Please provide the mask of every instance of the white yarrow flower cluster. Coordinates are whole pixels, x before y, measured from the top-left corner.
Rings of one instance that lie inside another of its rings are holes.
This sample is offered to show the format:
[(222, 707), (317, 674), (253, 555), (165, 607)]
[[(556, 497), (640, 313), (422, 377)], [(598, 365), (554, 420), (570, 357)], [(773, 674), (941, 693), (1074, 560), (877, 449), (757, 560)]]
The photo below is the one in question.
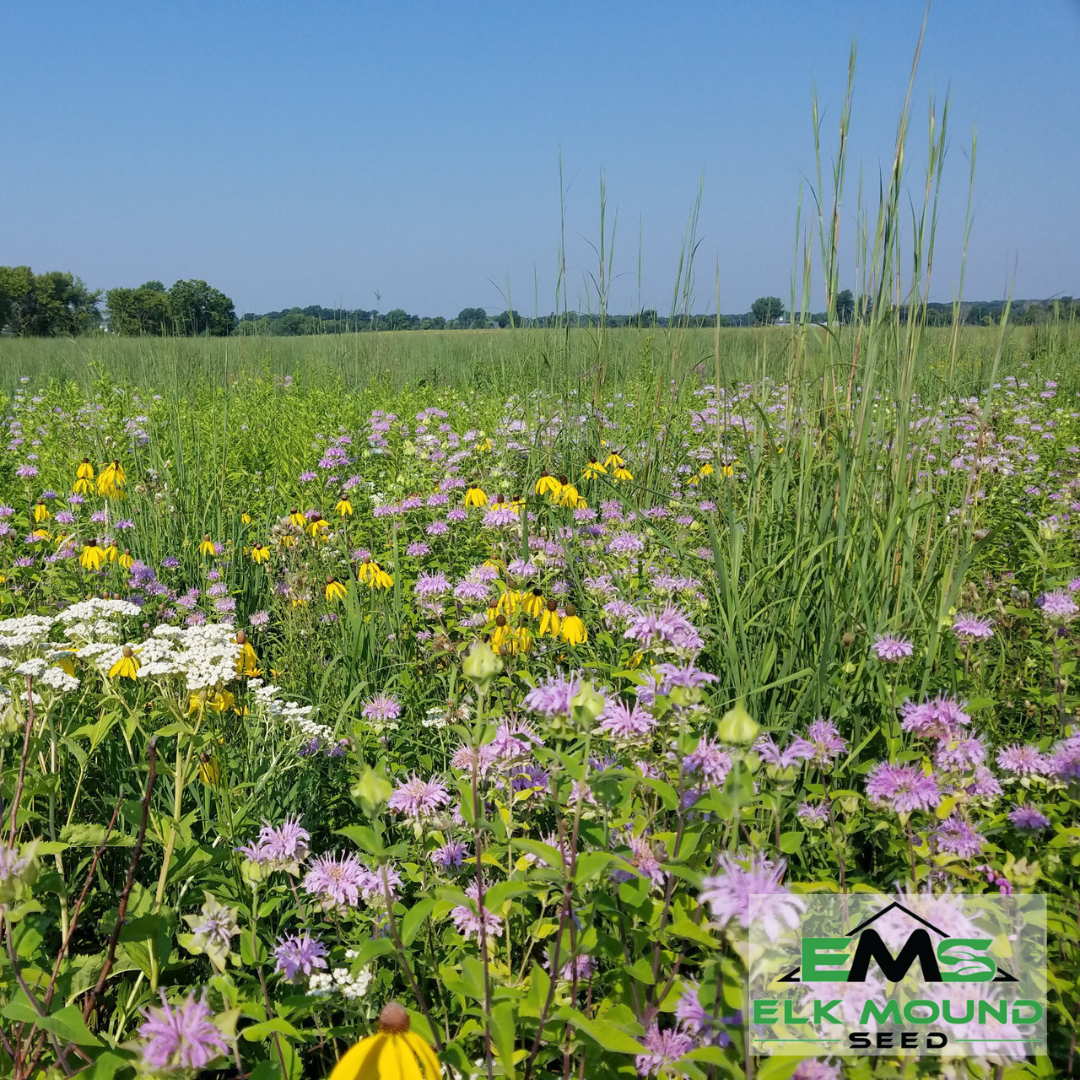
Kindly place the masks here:
[(338, 989), (347, 1000), (354, 1000), (364, 997), (373, 979), (369, 968), (363, 968), (354, 975), (346, 968), (336, 968), (331, 972), (313, 972), (309, 979), (308, 992), (313, 995), (325, 996)]
[(28, 615), (20, 617), (0, 620), (0, 651), (10, 653), (40, 644), (47, 640), (54, 619), (47, 616)]
[(317, 723), (311, 719), (311, 714), (316, 711), (315, 706), (302, 706), (294, 701), (279, 702), (275, 697), (281, 692), (280, 688), (272, 684), (265, 683), (260, 679), (256, 678), (249, 681), (248, 686), (253, 694), (256, 711), (262, 711), (268, 718), (280, 719), (295, 725), (304, 739), (318, 738), (329, 741), (333, 734), (331, 728)]

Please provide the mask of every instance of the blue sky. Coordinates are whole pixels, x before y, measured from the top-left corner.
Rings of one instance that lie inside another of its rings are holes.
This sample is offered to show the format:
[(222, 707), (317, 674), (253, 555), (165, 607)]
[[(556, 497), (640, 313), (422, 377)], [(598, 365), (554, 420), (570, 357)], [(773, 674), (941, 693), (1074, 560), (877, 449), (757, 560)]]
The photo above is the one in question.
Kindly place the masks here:
[[(618, 211), (611, 311), (669, 307), (686, 219), (703, 180), (695, 311), (715, 309), (717, 262), (723, 311), (743, 311), (759, 294), (789, 295), (800, 183), (814, 180), (811, 88), (823, 104), (826, 153), (832, 153), (852, 38), (858, 55), (845, 220), (851, 237), (860, 169), (876, 200), (878, 171), (887, 169), (924, 6), (909, 0), (821, 0), (817, 2), (422, 3), (62, 2), (8, 0), (0, 90), (7, 122), (0, 190), (0, 263), (72, 270), (96, 288), (199, 276), (231, 295), (240, 313), (315, 303), (448, 315), (475, 304), (499, 312), (508, 281), (514, 306), (526, 315), (553, 309), (559, 240), (559, 153), (567, 186), (566, 245), (571, 306), (586, 307), (585, 276), (595, 265), (601, 172), (606, 176), (609, 220)], [(1080, 3), (938, 0), (932, 9), (914, 99), (909, 180), (919, 197), (929, 99), (953, 98), (933, 295), (950, 300), (958, 283), (972, 131), (978, 127), (975, 214), (964, 291), (968, 298), (1021, 297), (1080, 294), (1080, 127)], [(841, 285), (856, 284), (850, 258)]]

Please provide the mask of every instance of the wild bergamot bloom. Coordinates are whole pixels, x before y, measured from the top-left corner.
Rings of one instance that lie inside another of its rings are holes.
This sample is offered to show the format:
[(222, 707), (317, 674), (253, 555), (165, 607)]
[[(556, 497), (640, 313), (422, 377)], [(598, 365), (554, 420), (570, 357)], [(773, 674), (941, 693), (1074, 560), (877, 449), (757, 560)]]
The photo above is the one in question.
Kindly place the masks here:
[(204, 534), (204, 540), (199, 544), (198, 553), (203, 556), (214, 556), (216, 552), (215, 544), (211, 539), (209, 534)]
[(352, 516), (354, 512), (352, 505), (348, 498), (343, 494), (335, 506), (335, 510), (341, 517)]
[(464, 502), (466, 507), (482, 507), (486, 506), (488, 502), (487, 495), (474, 480), (467, 489)]
[(139, 664), (133, 653), (133, 648), (125, 645), (122, 650), (122, 656), (109, 668), (108, 677), (112, 678), (121, 677), (136, 680)]
[(430, 1046), (417, 1033), (410, 1031), (409, 1013), (399, 1004), (392, 1002), (383, 1007), (379, 1017), (378, 1034), (364, 1038), (341, 1058), (331, 1074), (330, 1080), (440, 1080), (442, 1074), (439, 1062)]
[(332, 577), (327, 579), (324, 592), (326, 600), (331, 602), (345, 599), (347, 595), (347, 587)]
[(87, 541), (79, 558), (80, 565), (88, 570), (96, 571), (106, 562), (106, 553), (97, 543), (96, 539), (91, 538)]
[(535, 493), (538, 495), (550, 495), (554, 498), (557, 498), (560, 486), (559, 480), (543, 471), (540, 476), (535, 486)]
[(84, 457), (77, 469), (76, 479), (73, 489), (77, 494), (83, 495), (90, 494), (93, 488), (93, 483), (95, 476), (94, 469), (88, 458)]
[(268, 548), (261, 544), (254, 544), (251, 550), (251, 556), (254, 562), (258, 564), (268, 561), (270, 557), (270, 552)]
[(588, 638), (587, 630), (583, 622), (577, 614), (576, 607), (572, 604), (567, 604), (565, 609), (566, 615), (561, 624), (559, 632), (564, 641), (572, 645), (577, 645), (586, 642)]

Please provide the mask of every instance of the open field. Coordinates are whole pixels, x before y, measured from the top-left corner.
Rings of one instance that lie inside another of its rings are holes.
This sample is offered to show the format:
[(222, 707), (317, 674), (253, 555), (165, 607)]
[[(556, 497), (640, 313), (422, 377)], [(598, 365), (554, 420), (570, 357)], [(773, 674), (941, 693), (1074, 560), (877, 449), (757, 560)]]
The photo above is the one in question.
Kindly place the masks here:
[[(742, 1025), (749, 893), (782, 923), (808, 893), (874, 889), (941, 906), (951, 893), (1045, 892), (1051, 912), (1046, 1043), (1011, 1042), (991, 1024), (967, 1024), (967, 1037), (985, 1039), (970, 1067), (1009, 1076), (1050, 1075), (1071, 1059), (1077, 1012), (1080, 740), (1074, 720), (1080, 471), (1080, 331), (1065, 323), (1030, 330), (926, 330), (884, 318), (832, 331), (465, 331), (313, 338), (0, 340), (6, 440), (0, 455), (0, 661), (3, 699), (1, 887), (9, 963), (0, 973), (7, 1036), (0, 1071), (29, 1075), (62, 1052), (69, 1069), (97, 1059), (97, 1075), (130, 1075), (135, 1062), (172, 1060), (141, 1011), (203, 993), (218, 1026), (202, 1035), (206, 1058), (258, 1076), (321, 1076), (393, 998), (454, 1075), (781, 1075)], [(56, 1016), (38, 1036), (28, 993)]]

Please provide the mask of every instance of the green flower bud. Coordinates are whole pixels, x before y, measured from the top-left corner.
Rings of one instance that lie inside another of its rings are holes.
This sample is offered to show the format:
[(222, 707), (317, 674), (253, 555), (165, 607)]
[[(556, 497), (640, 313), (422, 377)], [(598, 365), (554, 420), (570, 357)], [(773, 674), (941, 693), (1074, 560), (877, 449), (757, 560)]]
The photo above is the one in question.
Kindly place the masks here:
[(473, 646), (465, 660), (463, 666), (464, 675), (480, 686), (486, 686), (503, 668), (502, 662), (488, 643), (478, 642)]
[(749, 744), (755, 739), (759, 731), (759, 726), (745, 709), (740, 701), (724, 715), (720, 722), (718, 732), (721, 739), (725, 742), (739, 744)]

